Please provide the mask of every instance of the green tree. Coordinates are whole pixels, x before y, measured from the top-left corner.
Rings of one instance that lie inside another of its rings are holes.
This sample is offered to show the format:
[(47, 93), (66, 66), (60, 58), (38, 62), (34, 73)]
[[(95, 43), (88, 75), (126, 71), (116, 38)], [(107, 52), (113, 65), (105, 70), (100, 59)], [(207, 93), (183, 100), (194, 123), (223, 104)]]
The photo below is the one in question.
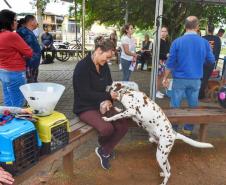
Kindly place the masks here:
[(190, 15), (194, 15), (198, 17), (200, 21), (200, 28), (204, 28), (207, 23), (207, 22), (211, 22), (215, 24), (215, 25), (224, 24), (226, 21), (226, 7), (218, 5), (208, 4), (196, 3), (192, 1), (186, 2), (188, 3), (174, 2), (172, 4), (172, 0), (165, 0), (164, 3), (163, 24), (164, 25), (168, 26), (171, 38), (173, 39), (177, 37), (183, 33), (184, 29), (184, 19)]
[[(39, 27), (42, 31), (43, 27), (43, 19), (42, 19), (44, 11), (46, 7), (46, 5), (51, 1), (49, 0), (32, 0), (30, 1), (31, 5), (36, 8), (37, 22), (39, 23)], [(41, 34), (39, 37), (39, 42), (40, 40)]]
[[(116, 25), (121, 26), (125, 23), (125, 19), (126, 9), (128, 9), (128, 22), (132, 23), (140, 28), (146, 28), (151, 26), (149, 25), (153, 26), (153, 21), (154, 21), (153, 17), (154, 13), (155, 1), (153, 0), (149, 1), (145, 0), (127, 0), (129, 1), (121, 0), (104, 0), (106, 1), (98, 0), (88, 0), (86, 3), (86, 26), (90, 26), (96, 21), (103, 23), (107, 25)], [(81, 16), (81, 8), (78, 12), (78, 17)], [(77, 3), (80, 4), (82, 3), (82, 0), (78, 0)], [(127, 6), (126, 4), (127, 1)]]
[[(164, 6), (163, 19), (162, 17), (163, 24), (169, 27), (170, 34), (172, 39), (177, 37), (183, 33), (184, 25), (184, 21), (187, 16), (191, 15), (195, 15), (200, 19), (203, 27), (208, 21), (212, 22), (216, 25), (222, 24), (226, 22), (226, 7), (221, 5), (197, 3), (191, 0), (187, 2), (180, 2), (172, 0), (164, 0)], [(126, 7), (125, 0), (104, 0), (106, 1), (98, 0), (86, 0), (86, 26), (90, 26), (96, 21), (103, 23), (107, 25), (111, 25), (122, 26), (125, 21)], [(141, 29), (149, 29), (153, 28), (154, 23), (155, 9), (155, 0), (127, 0), (128, 16), (128, 21), (136, 26)], [(81, 8), (77, 13), (78, 17), (82, 16), (81, 15)], [(77, 0), (77, 4), (81, 4), (82, 0)]]

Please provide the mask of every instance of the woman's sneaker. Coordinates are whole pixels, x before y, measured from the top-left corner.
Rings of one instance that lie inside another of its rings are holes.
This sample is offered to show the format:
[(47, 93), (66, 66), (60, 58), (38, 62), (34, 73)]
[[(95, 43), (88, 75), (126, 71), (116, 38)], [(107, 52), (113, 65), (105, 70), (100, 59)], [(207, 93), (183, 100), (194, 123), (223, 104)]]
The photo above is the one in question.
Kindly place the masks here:
[(113, 158), (113, 161), (116, 157), (115, 151), (111, 151), (113, 152), (111, 153), (109, 159), (112, 160)]
[(107, 155), (107, 156), (103, 154), (101, 147), (96, 147), (95, 152), (98, 157), (99, 157), (101, 164), (102, 168), (106, 169), (106, 170), (110, 169), (110, 165), (109, 161), (111, 156), (109, 155)]
[(164, 98), (164, 94), (163, 94), (159, 91), (157, 91), (156, 95), (156, 99), (157, 98), (161, 99)]

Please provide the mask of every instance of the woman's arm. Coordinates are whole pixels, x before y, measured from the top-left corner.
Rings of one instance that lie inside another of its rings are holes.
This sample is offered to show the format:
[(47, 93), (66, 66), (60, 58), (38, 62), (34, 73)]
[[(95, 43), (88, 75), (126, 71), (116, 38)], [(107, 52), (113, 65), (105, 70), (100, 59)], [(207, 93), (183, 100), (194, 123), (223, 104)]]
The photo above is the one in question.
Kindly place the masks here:
[(21, 38), (19, 34), (15, 33), (13, 33), (12, 36), (12, 41), (11, 43), (13, 48), (14, 48), (20, 52), (22, 56), (24, 56), (28, 58), (31, 58), (33, 54), (33, 51), (32, 50), (25, 41)]
[(135, 53), (133, 53), (129, 51), (129, 45), (127, 44), (122, 44), (125, 54), (130, 56), (137, 57), (137, 54)]
[(9, 111), (10, 113), (17, 114), (17, 113), (24, 114), (26, 113), (31, 114), (32, 113), (29, 109), (25, 109), (17, 107), (2, 106), (0, 106), (0, 114), (2, 114), (6, 111)]

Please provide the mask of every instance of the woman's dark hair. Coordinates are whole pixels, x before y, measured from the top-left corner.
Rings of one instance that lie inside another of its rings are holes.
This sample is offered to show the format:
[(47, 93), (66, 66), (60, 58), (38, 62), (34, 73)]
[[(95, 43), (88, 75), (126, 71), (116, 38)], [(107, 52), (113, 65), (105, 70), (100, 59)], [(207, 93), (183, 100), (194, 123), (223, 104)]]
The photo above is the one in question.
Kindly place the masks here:
[(25, 18), (21, 18), (21, 20), (20, 18), (18, 22), (17, 29), (18, 29), (24, 26), (25, 22)]
[(169, 31), (167, 26), (163, 25), (161, 28), (161, 29), (164, 28), (168, 31)]
[(123, 36), (125, 34), (126, 36), (127, 32), (127, 31), (131, 25), (132, 27), (133, 25), (129, 23), (127, 24), (125, 24), (122, 29), (121, 32)]
[(98, 36), (97, 39), (96, 37), (94, 41), (95, 45), (95, 51), (98, 47), (99, 48), (104, 52), (111, 50), (114, 50), (114, 44), (111, 39), (107, 38), (106, 40), (103, 36)]
[(16, 13), (12, 11), (8, 10), (5, 9), (5, 10), (0, 11), (0, 30), (5, 29), (11, 31), (13, 31), (12, 27), (14, 23), (16, 17)]

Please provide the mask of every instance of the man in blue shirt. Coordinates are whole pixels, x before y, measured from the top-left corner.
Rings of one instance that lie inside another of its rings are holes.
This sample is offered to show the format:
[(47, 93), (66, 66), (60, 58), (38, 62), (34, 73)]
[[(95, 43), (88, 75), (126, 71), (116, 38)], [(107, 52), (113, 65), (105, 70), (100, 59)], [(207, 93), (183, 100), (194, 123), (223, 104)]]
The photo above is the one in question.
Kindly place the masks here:
[(36, 18), (32, 15), (28, 15), (26, 16), (25, 17), (25, 26), (21, 27), (17, 30), (17, 32), (25, 41), (31, 48), (33, 51), (33, 55), (31, 59), (27, 59), (26, 68), (26, 72), (27, 82), (30, 83), (37, 82), (38, 74), (38, 70), (41, 58), (41, 49), (40, 47), (37, 39), (33, 32), (33, 30), (37, 28), (37, 23)]
[[(215, 58), (213, 54), (210, 46), (207, 40), (204, 39), (197, 34), (199, 27), (199, 22), (196, 16), (189, 16), (185, 21), (185, 25), (186, 33), (182, 36), (176, 39), (171, 45), (169, 57), (166, 63), (166, 69), (162, 83), (164, 87), (168, 86), (167, 79), (170, 73), (172, 73), (173, 80), (172, 89), (172, 95), (170, 104), (172, 108), (179, 108), (183, 97), (185, 94), (189, 107), (193, 108), (198, 106), (198, 98), (201, 81), (200, 79), (203, 77), (203, 66), (205, 62), (211, 63), (215, 63)], [(189, 124), (185, 124), (183, 130), (185, 134), (191, 134), (193, 129), (193, 125)], [(173, 127), (177, 130), (177, 124)]]

